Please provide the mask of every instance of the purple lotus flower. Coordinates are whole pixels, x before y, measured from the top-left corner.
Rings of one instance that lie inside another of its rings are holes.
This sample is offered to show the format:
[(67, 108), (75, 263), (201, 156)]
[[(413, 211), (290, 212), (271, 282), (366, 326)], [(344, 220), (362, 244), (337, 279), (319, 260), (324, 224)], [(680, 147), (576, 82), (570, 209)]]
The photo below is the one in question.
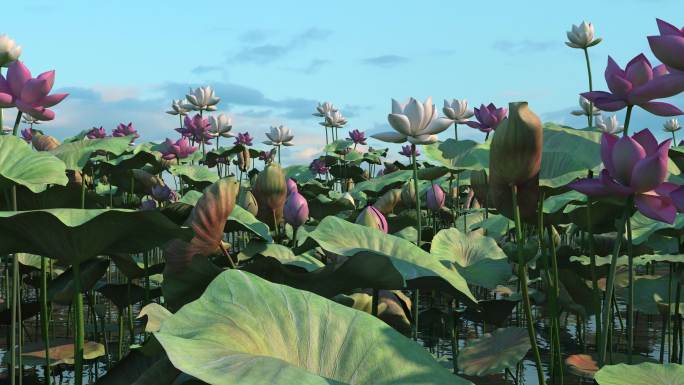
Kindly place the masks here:
[(136, 139), (140, 137), (139, 133), (136, 130), (131, 121), (127, 124), (121, 123), (112, 131), (112, 136), (117, 137), (125, 137), (133, 134), (133, 138), (130, 140), (132, 144)]
[(368, 227), (375, 228), (388, 234), (388, 225), (387, 221), (385, 217), (378, 209), (371, 205), (369, 205), (359, 214), (355, 222), (357, 224), (363, 225)]
[(498, 108), (492, 103), (488, 104), (486, 107), (483, 103), (478, 110), (478, 108), (474, 108), (474, 114), (477, 120), (478, 121), (466, 121), (465, 123), (470, 127), (479, 129), (481, 132), (488, 133), (496, 129), (503, 119), (506, 118), (508, 111), (506, 108)]
[(431, 188), (427, 191), (427, 195), (426, 204), (428, 209), (435, 211), (440, 209), (444, 206), (445, 200), (445, 194), (441, 187), (437, 184), (432, 184)]
[(357, 128), (349, 132), (349, 137), (348, 139), (352, 141), (356, 145), (360, 144), (363, 145), (367, 145), (366, 141), (365, 132), (359, 131)]
[(629, 106), (637, 105), (653, 114), (661, 116), (672, 116), (684, 114), (680, 109), (668, 103), (650, 101), (653, 100), (672, 96), (684, 91), (684, 73), (670, 74), (665, 65), (659, 65), (654, 68), (642, 53), (631, 60), (623, 71), (609, 55), (608, 64), (605, 71), (605, 78), (610, 92), (600, 91), (587, 92), (580, 94), (593, 102), (596, 107), (605, 111), (617, 111)]
[(311, 163), (309, 167), (309, 168), (314, 174), (319, 175), (323, 175), (327, 173), (328, 172), (328, 168), (323, 160), (319, 159), (314, 159)]
[(660, 34), (659, 36), (651, 36), (647, 37), (651, 49), (654, 55), (673, 72), (684, 71), (684, 28), (679, 29), (675, 26), (660, 19), (656, 19)]
[(0, 108), (4, 108), (17, 107), (20, 111), (29, 115), (39, 120), (51, 120), (55, 118), (55, 113), (47, 108), (56, 105), (66, 98), (69, 94), (55, 94), (49, 95), (54, 83), (55, 77), (55, 70), (41, 73), (37, 78), (32, 78), (31, 72), (22, 62), (17, 60), (11, 63), (8, 68), (7, 79), (0, 74)]
[(163, 202), (175, 200), (176, 194), (171, 188), (166, 185), (154, 185), (151, 189), (150, 194), (155, 200), (159, 202)]
[(182, 159), (186, 158), (198, 149), (194, 146), (190, 146), (189, 140), (185, 136), (175, 142), (167, 138), (165, 142), (166, 148), (162, 150), (162, 157), (167, 160), (178, 159)]
[(238, 133), (235, 140), (234, 145), (251, 146), (254, 138), (250, 136), (251, 135), (247, 132), (243, 133)]
[(293, 179), (289, 178), (288, 177), (287, 184), (287, 195), (289, 195), (293, 193), (297, 193), (298, 192), (298, 188), (296, 183)]
[(89, 139), (101, 139), (106, 137), (107, 135), (106, 131), (101, 125), (99, 128), (93, 127), (85, 136)]
[(568, 186), (573, 189), (589, 196), (626, 196), (634, 195), (636, 206), (641, 213), (648, 217), (662, 222), (673, 223), (677, 211), (676, 204), (670, 195), (678, 186), (665, 181), (668, 174), (668, 154), (671, 138), (659, 144), (649, 129), (645, 129), (631, 136), (624, 136), (620, 138), (611, 134), (603, 134), (601, 142), (601, 157), (605, 168), (601, 172), (598, 179), (582, 179), (572, 182)]
[(289, 194), (285, 203), (283, 211), (285, 222), (296, 228), (304, 224), (309, 216), (309, 212), (308, 203), (302, 195), (295, 191)]
[(199, 114), (195, 114), (192, 118), (187, 115), (184, 119), (184, 127), (174, 129), (183, 136), (191, 139), (195, 143), (202, 143), (209, 144), (211, 140), (218, 135), (211, 131), (212, 126), (208, 119), (203, 117)]
[(268, 151), (260, 151), (258, 158), (258, 159), (263, 161), (266, 163), (271, 163), (274, 159), (277, 151), (275, 147)]
[[(406, 146), (402, 146), (402, 150), (398, 152), (401, 155), (411, 158), (412, 156), (412, 150), (411, 145), (404, 145)], [(416, 151), (416, 156), (417, 158), (420, 154), (419, 150), (416, 147), (415, 153)]]
[(30, 128), (26, 128), (26, 129), (21, 130), (21, 134), (23, 141), (24, 139), (27, 143), (31, 143), (33, 138), (33, 133), (31, 129)]
[(141, 203), (140, 208), (141, 211), (147, 211), (156, 209), (157, 205), (156, 201), (151, 199), (147, 199)]

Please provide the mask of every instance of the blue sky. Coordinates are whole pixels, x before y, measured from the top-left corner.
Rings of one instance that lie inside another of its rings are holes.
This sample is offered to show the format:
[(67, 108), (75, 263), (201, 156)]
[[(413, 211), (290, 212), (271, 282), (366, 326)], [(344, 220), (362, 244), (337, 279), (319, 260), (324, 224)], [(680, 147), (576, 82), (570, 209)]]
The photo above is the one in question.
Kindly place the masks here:
[[(582, 51), (565, 47), (565, 32), (574, 24), (591, 20), (603, 42), (590, 50), (596, 89), (606, 89), (602, 74), (609, 54), (621, 65), (642, 51), (652, 60), (645, 36), (657, 33), (656, 16), (678, 25), (684, 25), (679, 1), (492, 1), (488, 2), (442, 1), (392, 1), (259, 1), (239, 2), (217, 1), (188, 2), (172, 1), (17, 1), (4, 4), (2, 30), (24, 47), (22, 59), (35, 74), (51, 69), (58, 71), (55, 89), (73, 94), (55, 109), (58, 118), (40, 127), (56, 137), (65, 137), (96, 125), (111, 129), (119, 122), (133, 121), (145, 140), (159, 140), (176, 135), (177, 118), (164, 113), (173, 98), (183, 97), (189, 86), (213, 85), (222, 99), (218, 109), (233, 116), (234, 130), (252, 132), (260, 141), (270, 125), (284, 124), (294, 129), (296, 146), (282, 152), (289, 162), (307, 162), (321, 147), (325, 134), (312, 113), (318, 101), (331, 100), (350, 119), (348, 127), (375, 132), (388, 128), (386, 118), (392, 97), (402, 100), (410, 96), (422, 99), (430, 95), (440, 109), (444, 98), (465, 98), (473, 105), (524, 100), (545, 120), (582, 127), (585, 120), (568, 115), (576, 106), (579, 92), (586, 91), (587, 83)], [(660, 131), (664, 119), (637, 110), (632, 124)], [(481, 140), (483, 136), (471, 128), (460, 127), (462, 135)], [(684, 96), (672, 101), (684, 109)]]

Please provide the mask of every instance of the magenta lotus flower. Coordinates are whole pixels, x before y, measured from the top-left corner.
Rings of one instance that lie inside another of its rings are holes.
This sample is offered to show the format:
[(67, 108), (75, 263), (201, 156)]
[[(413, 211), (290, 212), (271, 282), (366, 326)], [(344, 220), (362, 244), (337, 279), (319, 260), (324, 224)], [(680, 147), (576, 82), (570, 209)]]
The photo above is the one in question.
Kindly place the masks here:
[(186, 158), (190, 155), (197, 150), (197, 147), (190, 145), (189, 141), (185, 136), (175, 142), (167, 138), (165, 142), (166, 148), (162, 150), (162, 157), (167, 160), (178, 159), (182, 159)]
[(679, 186), (664, 181), (668, 175), (668, 154), (671, 138), (659, 144), (649, 129), (645, 129), (631, 136), (624, 136), (620, 138), (611, 134), (604, 133), (601, 142), (601, 157), (605, 168), (601, 172), (598, 179), (582, 179), (572, 182), (568, 186), (573, 189), (589, 196), (626, 196), (634, 195), (636, 206), (641, 213), (648, 217), (662, 222), (673, 223), (677, 209), (670, 194)]
[(656, 19), (660, 34), (659, 36), (651, 36), (647, 37), (651, 49), (654, 55), (673, 72), (680, 71), (684, 71), (684, 28), (679, 28), (660, 19)]
[(288, 177), (287, 184), (287, 195), (298, 192), (298, 188), (296, 183), (293, 179), (289, 178)]
[(89, 139), (101, 139), (107, 137), (107, 134), (105, 129), (102, 126), (98, 128), (94, 127), (85, 135)]
[(211, 140), (218, 135), (211, 131), (212, 126), (208, 119), (203, 117), (199, 114), (195, 114), (192, 118), (187, 115), (184, 119), (184, 127), (174, 129), (183, 136), (191, 139), (195, 143), (202, 143), (209, 144)]
[(327, 173), (328, 172), (328, 168), (325, 163), (325, 162), (320, 159), (314, 159), (310, 165), (309, 168), (314, 174), (318, 175), (322, 175)]
[(31, 143), (33, 138), (33, 133), (31, 129), (30, 128), (26, 128), (26, 129), (21, 130), (21, 134), (23, 141), (24, 139), (27, 143)]
[(507, 115), (508, 111), (506, 108), (498, 108), (492, 103), (488, 104), (486, 107), (483, 103), (478, 110), (478, 108), (474, 108), (474, 114), (477, 120), (478, 121), (466, 121), (465, 124), (472, 128), (476, 128), (485, 133), (488, 133), (496, 129), (496, 128)]
[(431, 188), (427, 192), (426, 205), (428, 209), (435, 211), (440, 209), (444, 206), (445, 202), (445, 194), (442, 188), (437, 184), (432, 184)]
[(651, 101), (653, 100), (672, 96), (684, 91), (684, 73), (670, 74), (665, 65), (659, 65), (654, 68), (643, 54), (639, 54), (628, 63), (624, 70), (620, 68), (614, 60), (609, 56), (605, 74), (605, 78), (610, 92), (602, 91), (585, 92), (580, 95), (593, 102), (596, 107), (605, 111), (617, 111), (629, 106), (636, 105), (655, 115), (664, 116), (672, 116), (684, 114), (680, 109), (668, 103)]
[(47, 108), (56, 105), (66, 98), (68, 94), (49, 94), (54, 84), (55, 76), (55, 70), (45, 72), (41, 74), (36, 78), (32, 78), (31, 71), (20, 61), (18, 60), (13, 62), (9, 65), (6, 78), (0, 75), (0, 108), (4, 108), (17, 107), (20, 111), (29, 115), (39, 120), (51, 120), (55, 118), (55, 113)]
[(136, 139), (140, 137), (139, 133), (136, 130), (131, 121), (127, 124), (121, 123), (112, 131), (112, 136), (117, 137), (124, 137), (132, 135), (131, 143), (133, 143)]
[(359, 131), (357, 128), (349, 132), (349, 137), (348, 139), (352, 141), (355, 145), (361, 144), (362, 145), (367, 145), (366, 141), (365, 132)]
[[(401, 155), (411, 158), (412, 156), (412, 150), (411, 145), (404, 145), (406, 146), (402, 146), (402, 150), (398, 152)], [(420, 156), (420, 153), (418, 149), (416, 147), (416, 157)]]
[(267, 163), (271, 163), (274, 159), (277, 151), (276, 148), (273, 148), (269, 151), (260, 151), (259, 154), (258, 159), (263, 161)]
[(304, 224), (309, 216), (308, 202), (302, 195), (295, 191), (287, 196), (283, 211), (285, 222), (296, 228)]
[(251, 146), (254, 138), (250, 136), (251, 135), (247, 132), (243, 133), (238, 133), (235, 140), (234, 145)]
[(176, 193), (171, 188), (166, 185), (155, 185), (150, 189), (150, 194), (156, 201), (161, 202), (172, 201), (176, 199), (177, 197)]

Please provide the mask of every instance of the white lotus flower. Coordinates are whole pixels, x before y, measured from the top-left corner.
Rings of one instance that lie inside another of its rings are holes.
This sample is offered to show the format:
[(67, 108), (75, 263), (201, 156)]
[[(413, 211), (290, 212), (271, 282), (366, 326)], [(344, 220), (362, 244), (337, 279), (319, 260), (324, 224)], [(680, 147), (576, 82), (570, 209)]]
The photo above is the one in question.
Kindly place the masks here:
[(22, 47), (18, 45), (17, 46), (15, 41), (5, 34), (0, 35), (0, 67), (5, 67), (12, 62), (16, 61), (22, 53)]
[(575, 110), (571, 112), (572, 115), (579, 116), (583, 116), (581, 115), (587, 116), (591, 115), (596, 116), (601, 114), (601, 110), (592, 105), (592, 104), (589, 100), (582, 96), (580, 96), (579, 99), (580, 110)]
[(388, 115), (388, 120), (390, 124), (395, 131), (379, 133), (371, 136), (374, 138), (382, 141), (396, 143), (402, 143), (408, 141), (413, 144), (431, 144), (437, 142), (437, 134), (445, 130), (452, 124), (452, 120), (444, 118), (438, 118), (436, 110), (431, 97), (428, 97), (424, 103), (420, 103), (415, 98), (410, 98), (406, 104), (402, 104), (392, 98), (392, 113)]
[(594, 28), (592, 24), (584, 21), (578, 26), (573, 24), (571, 31), (567, 31), (567, 37), (569, 41), (565, 43), (570, 47), (585, 49), (593, 46), (598, 44), (603, 40), (599, 38), (594, 39)]
[(456, 123), (461, 124), (465, 123), (468, 119), (474, 115), (474, 111), (468, 108), (468, 104), (467, 100), (463, 99), (463, 100), (452, 99), (451, 103), (450, 101), (444, 100), (444, 106), (442, 110), (447, 118), (452, 120)]
[(205, 86), (203, 87), (199, 87), (193, 90), (191, 87), (190, 93), (186, 95), (187, 100), (192, 104), (194, 110), (201, 110), (214, 111), (217, 109), (216, 105), (221, 99), (214, 95), (214, 89), (210, 86)]
[(334, 110), (326, 113), (324, 122), (318, 123), (326, 127), (340, 128), (347, 124), (347, 121), (338, 110)]
[(326, 101), (326, 102), (321, 103), (320, 102), (316, 108), (317, 112), (312, 115), (322, 117), (326, 116), (326, 114), (338, 111), (338, 109), (336, 109), (332, 103)]
[(270, 133), (265, 133), (269, 140), (262, 143), (275, 146), (285, 145), (283, 146), (290, 146), (294, 145), (291, 142), (294, 137), (291, 132), (290, 128), (283, 125), (278, 126), (274, 126), (270, 127)]
[(210, 131), (215, 135), (219, 135), (223, 137), (232, 137), (235, 135), (230, 132), (232, 128), (232, 119), (227, 115), (222, 113), (217, 116), (213, 115), (209, 117), (209, 122), (211, 125)]
[(602, 115), (596, 118), (596, 127), (601, 131), (605, 133), (612, 134), (618, 134), (624, 130), (624, 126), (620, 125), (616, 115), (612, 116), (606, 121)]
[(192, 105), (188, 104), (186, 99), (172, 100), (171, 110), (166, 111), (167, 114), (176, 115), (180, 115), (184, 116), (193, 109)]
[(681, 129), (681, 126), (677, 119), (678, 118), (671, 118), (664, 123), (663, 128), (664, 126), (664, 131), (669, 132), (675, 132)]

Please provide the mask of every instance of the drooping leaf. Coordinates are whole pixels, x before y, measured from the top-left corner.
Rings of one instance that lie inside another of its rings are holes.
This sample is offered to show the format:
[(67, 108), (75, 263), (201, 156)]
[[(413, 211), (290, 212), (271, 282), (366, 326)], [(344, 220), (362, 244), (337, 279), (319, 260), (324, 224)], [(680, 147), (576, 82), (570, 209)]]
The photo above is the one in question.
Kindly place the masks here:
[(233, 209), (226, 224), (226, 231), (237, 231), (235, 230), (249, 231), (263, 240), (269, 242), (273, 242), (268, 225), (260, 221), (248, 211), (237, 204)]
[(186, 306), (163, 322), (161, 329), (155, 335), (164, 348), (175, 367), (203, 381), (219, 385), (242, 384), (302, 385), (387, 384), (470, 384), (443, 368), (421, 347), (370, 315), (343, 306), (309, 293), (265, 281), (245, 272), (230, 270), (217, 277), (198, 300)]
[(390, 189), (402, 186), (408, 179), (412, 178), (412, 171), (406, 170), (395, 171), (377, 178), (375, 178), (356, 184), (352, 190), (352, 193), (358, 192), (373, 193), (377, 195), (381, 194)]
[(458, 366), (463, 370), (465, 374), (480, 376), (502, 372), (506, 368), (514, 368), (519, 361), (524, 357), (531, 347), (527, 330), (522, 328), (514, 327), (496, 329), (493, 333), (486, 333), (481, 337), (471, 342), (464, 348), (460, 352), (458, 356)]
[(24, 186), (34, 193), (42, 192), (49, 184), (66, 185), (68, 181), (64, 162), (52, 155), (46, 152), (37, 152), (32, 150), (28, 144), (22, 140), (14, 136), (8, 135), (2, 135), (0, 138), (0, 190), (8, 189), (14, 184)]
[(156, 303), (150, 303), (142, 308), (139, 313), (137, 317), (139, 319), (145, 317), (147, 318), (145, 329), (146, 332), (156, 332), (160, 330), (162, 323), (172, 315), (170, 311), (161, 305)]
[(98, 139), (86, 139), (72, 142), (64, 143), (48, 152), (62, 160), (65, 164), (67, 169), (81, 171), (86, 165), (93, 154), (99, 151), (105, 151), (114, 155), (119, 155), (129, 148), (130, 137), (109, 137)]
[(307, 254), (295, 255), (291, 249), (285, 246), (273, 243), (266, 243), (253, 241), (248, 244), (247, 247), (241, 250), (238, 256), (240, 261), (246, 260), (253, 257), (258, 254), (263, 256), (275, 258), (282, 264), (300, 267), (308, 271), (312, 271), (324, 266), (324, 264), (319, 260)]
[(219, 180), (219, 178), (216, 172), (203, 165), (197, 165), (182, 164), (170, 166), (169, 170), (173, 175), (181, 177), (186, 183), (203, 188)]
[[(48, 301), (65, 305), (70, 304), (74, 297), (75, 292), (74, 287), (74, 278), (73, 269), (69, 268), (63, 273), (48, 284)], [(97, 258), (82, 263), (80, 267), (80, 278), (81, 286), (84, 292), (90, 290), (105, 274), (109, 266), (109, 261), (103, 258)]]

